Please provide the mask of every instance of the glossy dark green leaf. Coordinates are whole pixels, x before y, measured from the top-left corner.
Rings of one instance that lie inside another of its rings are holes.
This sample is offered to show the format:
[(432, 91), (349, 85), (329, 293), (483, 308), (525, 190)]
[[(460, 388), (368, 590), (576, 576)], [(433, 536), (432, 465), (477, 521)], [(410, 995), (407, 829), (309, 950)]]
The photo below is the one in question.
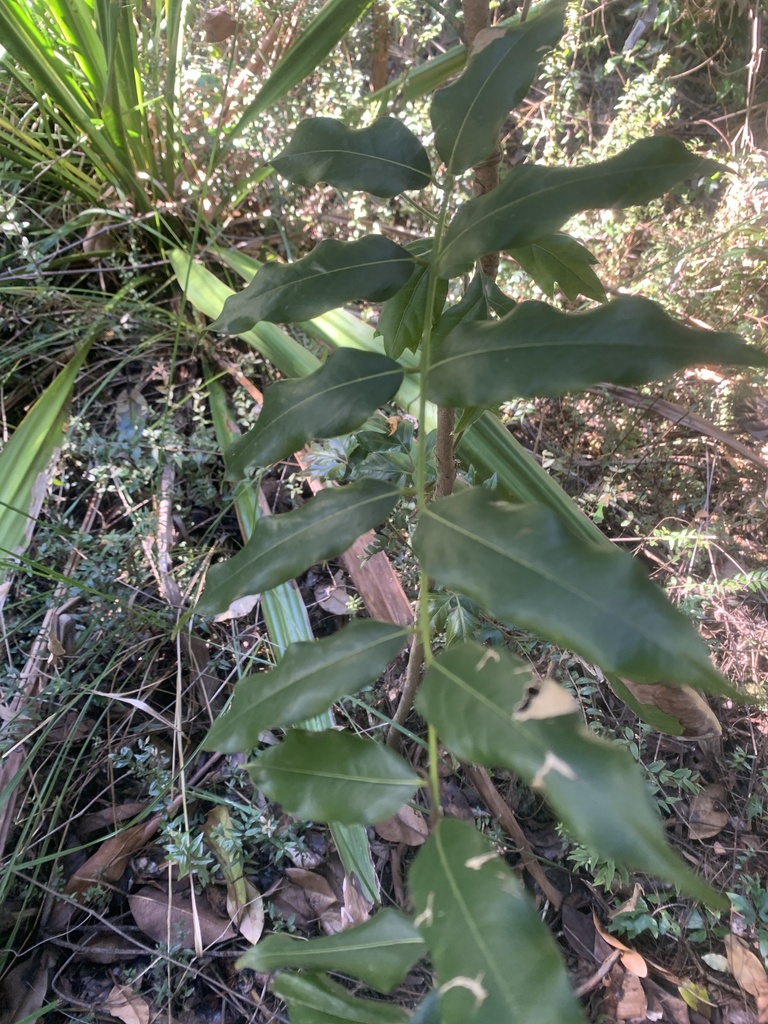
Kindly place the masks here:
[(587, 732), (576, 702), (552, 679), (543, 687), (528, 665), (502, 649), (489, 649), (470, 641), (441, 654), (429, 668), (418, 692), (417, 709), (437, 729), (441, 740), (453, 754), (468, 761), (512, 770), (544, 796), (571, 832), (589, 848), (629, 868), (641, 870), (670, 881), (694, 898), (718, 901), (714, 892), (679, 860), (665, 840), (663, 828), (643, 775), (628, 752)]
[(245, 676), (237, 682), (229, 710), (214, 723), (203, 744), (204, 749), (232, 753), (249, 751), (258, 744), (260, 733), (268, 729), (291, 725), (322, 713), (343, 696), (354, 693), (378, 678), (403, 647), (408, 632), (395, 624), (359, 618), (331, 636), (317, 641), (291, 643), (276, 667), (268, 672)]
[(662, 591), (647, 578), (640, 563), (616, 548), (591, 543), (567, 527), (554, 510), (539, 504), (514, 505), (497, 499), (485, 489), (474, 487), (428, 505), (413, 538), (413, 547), (429, 575), (443, 585), (463, 593), (499, 619), (530, 630), (582, 655), (608, 672), (615, 672), (637, 682), (686, 684), (717, 693), (733, 692), (709, 661), (707, 648), (689, 621), (667, 601)]
[(580, 294), (601, 303), (607, 300), (604, 289), (592, 266), (598, 262), (591, 252), (575, 238), (565, 233), (557, 232), (538, 239), (525, 246), (509, 250), (510, 254), (533, 279), (548, 298), (553, 296), (557, 284), (567, 298), (574, 302)]
[(281, 973), (271, 986), (272, 991), (287, 1003), (291, 1024), (405, 1024), (410, 1019), (406, 1011), (396, 1004), (358, 998), (351, 995), (348, 989), (324, 976), (315, 974), (291, 974)]
[(544, 51), (555, 45), (562, 32), (565, 3), (557, 0), (545, 5), (521, 25), (513, 27), (472, 55), (460, 77), (453, 83), (435, 94), (431, 106), (431, 119), (435, 134), (435, 145), (449, 173), (457, 174), (481, 162), (490, 155), (498, 141), (500, 129), (509, 112), (527, 94)]
[(692, 329), (671, 318), (658, 304), (641, 297), (620, 298), (585, 313), (564, 313), (543, 302), (523, 302), (500, 321), (463, 323), (453, 330), (440, 347), (429, 374), (428, 397), (439, 404), (459, 406), (499, 402), (510, 398), (556, 395), (584, 389), (600, 382), (634, 385), (660, 379), (685, 366), (707, 364), (768, 366), (768, 355), (742, 342), (736, 334)]
[(297, 184), (308, 187), (323, 181), (342, 190), (361, 190), (383, 198), (390, 198), (406, 190), (423, 189), (431, 182), (431, 168), (426, 151), (416, 136), (400, 121), (393, 117), (381, 117), (367, 128), (353, 129), (333, 118), (317, 117), (300, 122), (289, 144), (271, 163), (277, 172)]
[(249, 330), (260, 321), (283, 322), (298, 322), (310, 319), (353, 300), (384, 301), (396, 293), (410, 279), (415, 263), (407, 250), (381, 235), (365, 237), (353, 242), (322, 241), (306, 256), (291, 264), (269, 263), (262, 267), (245, 289), (227, 298), (220, 316), (211, 324), (209, 329), (238, 335)]
[(671, 137), (659, 136), (639, 141), (617, 156), (588, 166), (567, 168), (524, 165), (513, 167), (498, 187), (486, 195), (469, 200), (460, 207), (447, 229), (439, 262), (440, 276), (451, 277), (470, 272), (476, 260), (489, 252), (519, 247), (559, 229), (573, 215), (584, 210), (620, 207), (644, 203), (663, 194), (680, 181), (695, 176), (708, 176), (721, 169), (720, 165), (691, 154), (682, 143)]
[(213, 615), (223, 613), (239, 598), (264, 591), (293, 578), (315, 562), (334, 557), (347, 549), (359, 536), (381, 523), (392, 510), (398, 498), (398, 491), (389, 484), (373, 480), (365, 480), (347, 486), (323, 491), (296, 511), (259, 519), (246, 545), (232, 558), (211, 567), (207, 575), (205, 588), (196, 608), (198, 614)]
[(481, 272), (477, 272), (470, 281), (460, 301), (444, 310), (434, 328), (432, 335), (433, 351), (437, 351), (445, 338), (457, 327), (461, 324), (491, 319), (492, 314), (496, 316), (504, 316), (516, 307), (516, 302), (502, 292), (491, 278)]
[(401, 757), (381, 744), (336, 731), (310, 732), (295, 729), (289, 732), (281, 744), (270, 748), (247, 766), (254, 783), (271, 799), (281, 804), (288, 815), (309, 820), (347, 824), (372, 824), (394, 815), (421, 784), (421, 780)]
[(443, 819), (417, 855), (409, 876), (415, 911), (415, 921), (427, 945), (441, 993), (440, 1007), (442, 1024), (583, 1024), (584, 1019), (569, 985), (567, 972), (551, 934), (515, 877), (489, 841), (472, 826), (455, 819)]
[(370, 921), (331, 936), (304, 941), (281, 934), (270, 935), (247, 951), (237, 962), (238, 969), (249, 968), (265, 974), (284, 968), (304, 969), (314, 971), (329, 970), (356, 978), (379, 991), (388, 992), (401, 983), (414, 963), (424, 954), (424, 942), (409, 918), (391, 909), (380, 910)]
[[(386, 354), (396, 360), (406, 348), (415, 351), (423, 335), (429, 282), (428, 265), (423, 262), (417, 265), (409, 281), (395, 296), (384, 303), (378, 322), (377, 333), (382, 335)], [(415, 256), (428, 261), (431, 249), (431, 238), (408, 244), (406, 248)], [(448, 281), (440, 281), (435, 294), (434, 315), (438, 314), (443, 307), (448, 288)]]
[(298, 451), (314, 438), (330, 438), (359, 428), (371, 414), (395, 395), (403, 379), (402, 368), (391, 359), (374, 353), (345, 348), (333, 352), (318, 371), (302, 379), (281, 381), (265, 389), (263, 407), (256, 426), (226, 449), (225, 458), (229, 474), (239, 478), (249, 466), (268, 466)]

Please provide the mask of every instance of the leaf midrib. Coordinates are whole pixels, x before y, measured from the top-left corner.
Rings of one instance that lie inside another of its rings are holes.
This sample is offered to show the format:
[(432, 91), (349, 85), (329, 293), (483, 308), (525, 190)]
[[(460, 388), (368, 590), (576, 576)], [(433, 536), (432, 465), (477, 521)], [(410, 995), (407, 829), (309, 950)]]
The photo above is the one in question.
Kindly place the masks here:
[[(515, 206), (525, 202), (544, 198), (550, 193), (562, 189), (567, 180), (563, 175), (560, 182), (529, 192), (525, 195), (515, 197), (506, 203), (491, 210), (483, 216), (477, 217), (443, 246), (440, 256), (440, 261), (445, 262), (446, 255), (466, 234), (477, 231), (485, 221), (507, 215)], [(583, 168), (574, 169), (572, 185), (579, 184), (579, 178), (586, 180), (588, 178), (596, 182), (617, 178), (633, 173), (633, 169), (625, 167), (598, 175), (585, 173), (595, 169), (596, 165), (589, 165)], [(645, 173), (657, 173), (663, 169), (677, 166), (681, 161), (661, 161), (646, 164)], [(580, 204), (573, 212), (594, 207), (593, 202), (584, 207)], [(476, 200), (469, 200), (463, 209)], [(567, 220), (573, 213), (567, 215), (562, 220)], [(551, 168), (538, 168), (545, 172)], [(539, 165), (532, 164), (526, 166), (535, 167)], [(600, 190), (595, 189), (595, 194)]]

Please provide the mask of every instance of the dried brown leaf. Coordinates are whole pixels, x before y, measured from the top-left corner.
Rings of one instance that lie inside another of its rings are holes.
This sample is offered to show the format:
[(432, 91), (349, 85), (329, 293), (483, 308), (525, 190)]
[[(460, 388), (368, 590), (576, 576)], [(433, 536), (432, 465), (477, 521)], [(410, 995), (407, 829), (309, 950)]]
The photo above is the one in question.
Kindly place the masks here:
[(332, 576), (332, 582), (318, 584), (314, 589), (314, 595), (320, 607), (331, 614), (340, 615), (347, 615), (350, 595), (344, 583), (344, 574), (341, 570)]
[(191, 898), (187, 892), (172, 893), (170, 905), (168, 890), (146, 886), (129, 897), (129, 907), (136, 923), (143, 932), (159, 943), (170, 945), (179, 944), (188, 949), (194, 948), (194, 923), (197, 918), (204, 947), (234, 938), (236, 933), (231, 923), (217, 915), (205, 900), (197, 899), (193, 907)]
[(115, 985), (110, 992), (104, 1008), (111, 1016), (120, 1020), (125, 1024), (149, 1024), (150, 1010), (149, 1006), (145, 1000), (127, 985)]
[(672, 994), (649, 978), (643, 980), (643, 986), (648, 1004), (647, 1019), (664, 1022), (664, 1024), (690, 1024), (690, 1016), (688, 1008), (683, 1000), (677, 996)]
[(742, 940), (733, 934), (728, 934), (724, 941), (729, 966), (738, 985), (746, 992), (753, 996), (756, 1002), (758, 1024), (768, 1024), (768, 976), (761, 961), (748, 947)]
[(299, 868), (288, 868), (286, 872), (287, 883), (273, 897), (272, 903), (284, 919), (294, 918), (297, 925), (306, 927), (318, 921), (335, 906), (340, 928), (340, 902), (327, 880), (317, 873)]
[(237, 20), (228, 10), (226, 6), (222, 5), (206, 12), (204, 19), (204, 29), (206, 42), (222, 42), (231, 37), (237, 32), (238, 26)]
[(718, 737), (722, 735), (722, 728), (718, 719), (702, 696), (690, 687), (665, 684), (638, 684), (623, 678), (622, 682), (639, 703), (655, 708), (677, 719), (683, 728), (683, 737), (693, 739)]
[(639, 977), (634, 973), (627, 971), (623, 975), (618, 995), (616, 1018), (618, 1022), (639, 1020), (644, 1021), (647, 1016), (647, 1002), (644, 990)]
[(640, 954), (632, 950), (617, 938), (603, 929), (594, 913), (593, 919), (596, 930), (602, 939), (610, 946), (621, 951), (621, 964), (633, 975), (644, 978), (648, 973), (648, 967), (646, 962)]
[(724, 806), (727, 798), (727, 792), (725, 786), (721, 783), (714, 783), (705, 787), (690, 800), (688, 827), (690, 838), (701, 840), (711, 838), (719, 833), (729, 821), (729, 815)]
[(392, 817), (374, 826), (376, 833), (383, 839), (389, 842), (403, 843), (409, 846), (421, 846), (429, 836), (429, 829), (423, 814), (407, 805), (404, 806)]
[(239, 888), (235, 891), (229, 887), (226, 906), (231, 919), (242, 935), (253, 944), (258, 942), (263, 932), (264, 926), (264, 910), (262, 896), (254, 885), (248, 879), (244, 878), (240, 880), (244, 890), (245, 902), (241, 902), (243, 895)]
[(342, 884), (343, 898), (343, 905), (341, 911), (341, 919), (343, 928), (351, 927), (369, 920), (373, 904), (362, 893), (356, 880), (345, 876)]
[(55, 957), (49, 949), (45, 949), (42, 954), (18, 964), (9, 972), (0, 984), (0, 1024), (14, 1024), (28, 1016), (35, 1014), (43, 1005), (48, 990), (49, 972), (55, 961)]

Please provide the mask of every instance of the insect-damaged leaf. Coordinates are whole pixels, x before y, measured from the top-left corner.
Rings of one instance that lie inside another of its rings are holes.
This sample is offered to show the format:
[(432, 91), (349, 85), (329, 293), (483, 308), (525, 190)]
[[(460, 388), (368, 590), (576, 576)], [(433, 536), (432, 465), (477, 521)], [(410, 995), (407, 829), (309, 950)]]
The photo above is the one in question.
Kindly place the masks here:
[(500, 185), (487, 195), (472, 199), (462, 205), (448, 227), (439, 261), (439, 274), (445, 277), (454, 277), (470, 271), (477, 258), (490, 252), (522, 246), (561, 228), (570, 217), (583, 210), (622, 207), (643, 203), (663, 194), (678, 182), (695, 175), (707, 176), (722, 168), (719, 164), (693, 155), (677, 139), (659, 136), (642, 140), (630, 146), (622, 153), (605, 161), (581, 167), (563, 168), (525, 165), (513, 167)]
[(565, 968), (552, 937), (518, 882), (490, 844), (475, 828), (455, 819), (443, 819), (416, 856), (409, 878), (414, 901), (415, 921), (427, 945), (441, 992), (440, 1007), (442, 1024), (583, 1024), (583, 1016), (570, 989)]
[(281, 973), (271, 986), (272, 991), (287, 1003), (290, 1015), (291, 1024), (405, 1024), (410, 1019), (404, 1009), (391, 1003), (359, 998), (351, 995), (348, 989), (324, 976), (315, 974), (291, 974)]
[(236, 685), (230, 709), (214, 723), (203, 744), (204, 749), (235, 753), (250, 750), (258, 744), (259, 734), (267, 729), (290, 725), (320, 714), (343, 696), (354, 693), (380, 676), (404, 645), (407, 634), (399, 625), (359, 618), (331, 636), (317, 641), (293, 643), (288, 647), (278, 665), (269, 672), (245, 676)]
[(297, 451), (313, 438), (327, 438), (350, 432), (363, 424), (369, 415), (395, 395), (403, 379), (403, 371), (393, 360), (378, 354), (344, 348), (332, 353), (320, 369), (304, 378), (277, 382), (264, 391), (264, 405), (256, 426), (227, 448), (225, 458), (229, 474), (240, 477), (250, 465), (267, 466)]
[(270, 263), (262, 267), (244, 290), (227, 298), (220, 316), (211, 324), (209, 329), (234, 334), (244, 333), (263, 320), (277, 322), (298, 322), (310, 319), (353, 300), (383, 301), (396, 293), (408, 280), (414, 268), (414, 262), (407, 250), (382, 236), (368, 236), (353, 242), (322, 241), (306, 256), (291, 264)]
[(282, 968), (305, 969), (315, 971), (329, 970), (354, 977), (382, 992), (390, 991), (402, 982), (410, 968), (424, 953), (424, 943), (418, 931), (405, 915), (390, 909), (380, 910), (370, 921), (331, 936), (303, 941), (281, 934), (271, 935), (249, 950), (236, 962), (239, 969), (247, 967), (262, 973), (270, 973)]
[(244, 596), (264, 591), (293, 578), (315, 562), (334, 557), (347, 549), (362, 534), (381, 523), (392, 510), (398, 498), (397, 489), (381, 481), (369, 479), (335, 489), (322, 491), (302, 507), (290, 513), (259, 518), (246, 545), (231, 559), (213, 566), (208, 572), (204, 591), (195, 610), (201, 615), (215, 615), (226, 611), (234, 601)]
[(382, 117), (366, 128), (352, 129), (334, 118), (318, 117), (300, 122), (289, 144), (272, 162), (273, 167), (282, 175), (297, 184), (310, 187), (322, 181), (342, 190), (361, 190), (383, 198), (390, 198), (405, 190), (422, 189), (431, 182), (431, 168), (426, 151), (416, 136), (400, 121), (393, 117)]
[[(415, 351), (421, 339), (424, 326), (429, 284), (428, 264), (423, 262), (416, 266), (410, 279), (404, 287), (383, 305), (376, 331), (383, 337), (385, 353), (396, 360), (406, 348)], [(429, 259), (432, 243), (431, 238), (409, 243), (407, 249), (415, 256)], [(448, 288), (448, 281), (438, 281), (434, 298), (433, 317), (437, 316), (443, 307)]]
[(271, 799), (281, 804), (286, 812), (298, 818), (324, 822), (372, 824), (391, 816), (410, 798), (422, 782), (401, 757), (383, 745), (341, 732), (328, 731), (318, 732), (291, 730), (281, 744), (270, 748), (247, 766), (255, 785)]
[(502, 37), (494, 40), (472, 55), (464, 71), (454, 83), (435, 93), (431, 106), (431, 119), (435, 134), (435, 145), (449, 173), (457, 174), (481, 162), (490, 155), (498, 140), (499, 132), (508, 113), (527, 94), (544, 50), (554, 46), (562, 32), (565, 3), (557, 0), (546, 5), (524, 23), (509, 29)]
[(674, 320), (657, 304), (641, 297), (626, 297), (584, 313), (564, 313), (541, 301), (522, 302), (498, 322), (463, 322), (453, 330), (440, 347), (429, 375), (428, 397), (439, 404), (460, 406), (498, 402), (514, 397), (553, 396), (584, 389), (600, 382), (632, 385), (658, 380), (685, 366), (707, 363), (768, 366), (768, 356), (731, 333), (692, 329)]
[(712, 902), (715, 893), (684, 866), (666, 843), (662, 827), (645, 782), (628, 752), (592, 735), (584, 728), (577, 704), (554, 680), (539, 681), (525, 663), (503, 650), (485, 648), (470, 641), (441, 654), (428, 669), (417, 696), (417, 709), (437, 730), (444, 745), (457, 757), (479, 764), (512, 769), (546, 798), (557, 814), (575, 836), (589, 848), (632, 869), (642, 870), (671, 881), (690, 895)]
[(604, 288), (591, 266), (598, 261), (590, 251), (575, 238), (565, 233), (556, 232), (538, 239), (525, 246), (509, 250), (511, 254), (546, 295), (552, 298), (556, 283), (568, 299), (575, 301), (579, 294), (603, 303), (606, 298)]
[(687, 619), (667, 601), (661, 590), (647, 578), (637, 560), (614, 548), (589, 542), (570, 530), (552, 509), (540, 504), (514, 505), (494, 498), (486, 489), (472, 488), (428, 505), (414, 534), (413, 546), (426, 572), (440, 583), (466, 595), (497, 618), (531, 630), (584, 656), (604, 669), (640, 682), (684, 683), (714, 692), (734, 694), (725, 680), (711, 667), (706, 646)]

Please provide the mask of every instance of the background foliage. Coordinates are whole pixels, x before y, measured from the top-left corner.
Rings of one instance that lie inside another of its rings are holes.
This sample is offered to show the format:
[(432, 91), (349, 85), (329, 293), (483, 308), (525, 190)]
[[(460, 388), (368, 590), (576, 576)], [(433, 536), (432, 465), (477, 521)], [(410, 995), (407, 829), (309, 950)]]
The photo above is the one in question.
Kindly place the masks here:
[[(339, 339), (368, 354), (379, 344), (371, 331), (382, 296), (370, 296), (356, 309), (363, 321), (331, 311), (289, 333), (257, 322), (242, 344), (209, 335), (191, 306), (182, 306), (171, 272), (213, 319), (229, 291), (254, 277), (256, 257), (296, 259), (330, 239), (334, 246), (370, 234), (373, 224), (391, 224), (390, 235), (412, 259), (425, 259), (415, 239), (430, 232), (435, 210), (414, 194), (409, 198), (292, 187), (268, 171), (304, 115), (370, 124), (374, 114), (391, 113), (426, 139), (430, 91), (460, 69), (459, 5), (358, 4), (349, 27), (331, 4), (330, 19), (318, 19), (320, 2), (227, 11), (217, 22), (183, 5), (9, 4), (1, 12), (7, 88), (0, 137), (3, 164), (3, 546), (23, 560), (5, 565), (2, 614), (8, 678), (2, 740), (4, 993), (9, 1021), (32, 1015), (87, 1021), (104, 1014), (142, 1021), (145, 1008), (205, 1019), (222, 1005), (225, 1019), (268, 1019), (276, 1004), (227, 961), (193, 954), (220, 937), (237, 951), (255, 941), (253, 968), (285, 929), (312, 936), (366, 916), (343, 885), (351, 864), (367, 899), (403, 906), (402, 859), (410, 850), (359, 826), (322, 828), (290, 817), (258, 791), (236, 763), (200, 750), (231, 682), (271, 667), (292, 641), (337, 642), (365, 618), (339, 629), (339, 609), (363, 608), (342, 565), (315, 565), (257, 602), (249, 619), (218, 623), (186, 619), (212, 552), (251, 536), (258, 518), (256, 492), (240, 484), (234, 507), (222, 500), (243, 468), (229, 457), (225, 481), (219, 452), (253, 423), (253, 388), (278, 374), (307, 375)], [(567, 5), (565, 34), (513, 116), (499, 121), (507, 170), (529, 153), (541, 167), (580, 169), (614, 157), (641, 136), (664, 130), (730, 168), (653, 201), (618, 211), (582, 211), (566, 228), (599, 258), (597, 265), (573, 245), (554, 279), (547, 246), (513, 251), (502, 260), (499, 285), (516, 298), (553, 299), (562, 310), (579, 309), (578, 291), (598, 301), (626, 291), (656, 299), (688, 323), (760, 341), (764, 287), (761, 68), (754, 64), (756, 5), (663, 3), (632, 51), (622, 50), (637, 12), (617, 3)], [(507, 432), (480, 418), (458, 445), (470, 483), (489, 478), (504, 494), (549, 501), (562, 511), (574, 500), (618, 544), (636, 552), (703, 632), (718, 667), (753, 698), (760, 697), (763, 662), (759, 375), (685, 371), (665, 385), (595, 380), (577, 401), (528, 395), (503, 398)], [(510, 644), (519, 662), (509, 671), (552, 675), (580, 700), (582, 718), (635, 756), (669, 828), (676, 820), (686, 858), (729, 895), (730, 912), (692, 907), (669, 890), (634, 892), (620, 850), (595, 851), (591, 823), (578, 816), (559, 837), (522, 760), (506, 765), (507, 740), (487, 727), (490, 752), (462, 746), (430, 707), (429, 687), (418, 707), (458, 756), (491, 764), (537, 854), (566, 868), (588, 909), (676, 977), (657, 976), (643, 985), (647, 1004), (660, 977), (676, 1012), (696, 1017), (711, 1000), (724, 1021), (746, 1001), (760, 1013), (751, 957), (766, 955), (764, 888), (757, 853), (765, 826), (765, 761), (760, 712), (716, 705), (725, 725), (724, 761), (701, 761), (690, 744), (661, 738), (637, 721), (604, 685), (594, 664), (521, 628), (532, 623), (491, 620), (480, 596), (435, 589), (430, 610), (446, 659), (477, 643)], [(487, 835), (444, 821), (419, 855), (427, 879), (412, 876), (416, 915), (436, 896), (468, 886), (475, 898), (442, 933), (478, 928), (487, 964), (509, 946), (504, 927), (481, 917), (492, 870), (462, 877), (462, 864), (504, 850), (510, 865), (531, 869), (518, 836), (512, 844), (476, 777), (448, 758), (438, 781), (443, 803), (452, 786)], [(390, 419), (352, 421), (284, 435), (285, 451), (265, 447), (263, 424), (255, 461), (264, 465), (292, 454), (310, 435), (354, 431), (309, 450), (313, 468), (358, 486), (375, 477), (381, 494), (411, 484), (421, 457), (414, 425), (419, 392), (412, 372), (368, 401), (372, 410), (399, 389)], [(382, 972), (393, 949), (394, 974), (360, 978), (374, 988), (400, 986), (390, 1003), (314, 975), (279, 975), (273, 993), (289, 1002), (291, 1020), (356, 1013), (358, 1019), (405, 1020), (430, 985), (424, 967), (409, 970), (422, 942), (402, 918), (371, 917), (396, 929), (406, 953), (398, 960), (392, 931), (382, 937)], [(393, 715), (398, 672), (327, 694), (336, 703), (312, 728), (338, 724), (359, 744)], [(417, 590), (411, 497), (375, 540), (391, 558), (410, 596)], [(295, 465), (259, 477), (264, 499), (282, 513), (313, 498)], [(578, 985), (595, 970), (567, 911), (543, 910), (563, 938), (570, 970)], [(482, 971), (461, 947), (427, 935), (434, 967), (442, 979)], [(626, 1012), (628, 983), (614, 966), (604, 996), (589, 989), (585, 1013)], [(389, 354), (411, 371), (419, 326), (391, 333), (385, 314), (379, 322)], [(391, 84), (370, 99), (383, 16), (387, 16), (386, 77)], [(403, 748), (412, 765), (420, 764), (420, 718), (410, 717)], [(530, 449), (569, 496), (566, 504), (509, 438)], [(525, 907), (514, 874), (508, 876), (509, 921)], [(334, 947), (316, 966), (356, 975)], [(320, 26), (285, 66), (278, 62), (310, 27)], [(455, 989), (456, 1013), (465, 1019), (472, 990)], [(297, 707), (293, 722), (322, 714), (320, 703)], [(62, 446), (59, 432), (71, 391), (70, 427)], [(424, 486), (432, 486), (431, 447), (422, 462)], [(410, 833), (419, 835), (419, 811), (411, 807)], [(248, 433), (230, 452), (252, 451)], [(709, 839), (689, 823), (709, 820)]]

